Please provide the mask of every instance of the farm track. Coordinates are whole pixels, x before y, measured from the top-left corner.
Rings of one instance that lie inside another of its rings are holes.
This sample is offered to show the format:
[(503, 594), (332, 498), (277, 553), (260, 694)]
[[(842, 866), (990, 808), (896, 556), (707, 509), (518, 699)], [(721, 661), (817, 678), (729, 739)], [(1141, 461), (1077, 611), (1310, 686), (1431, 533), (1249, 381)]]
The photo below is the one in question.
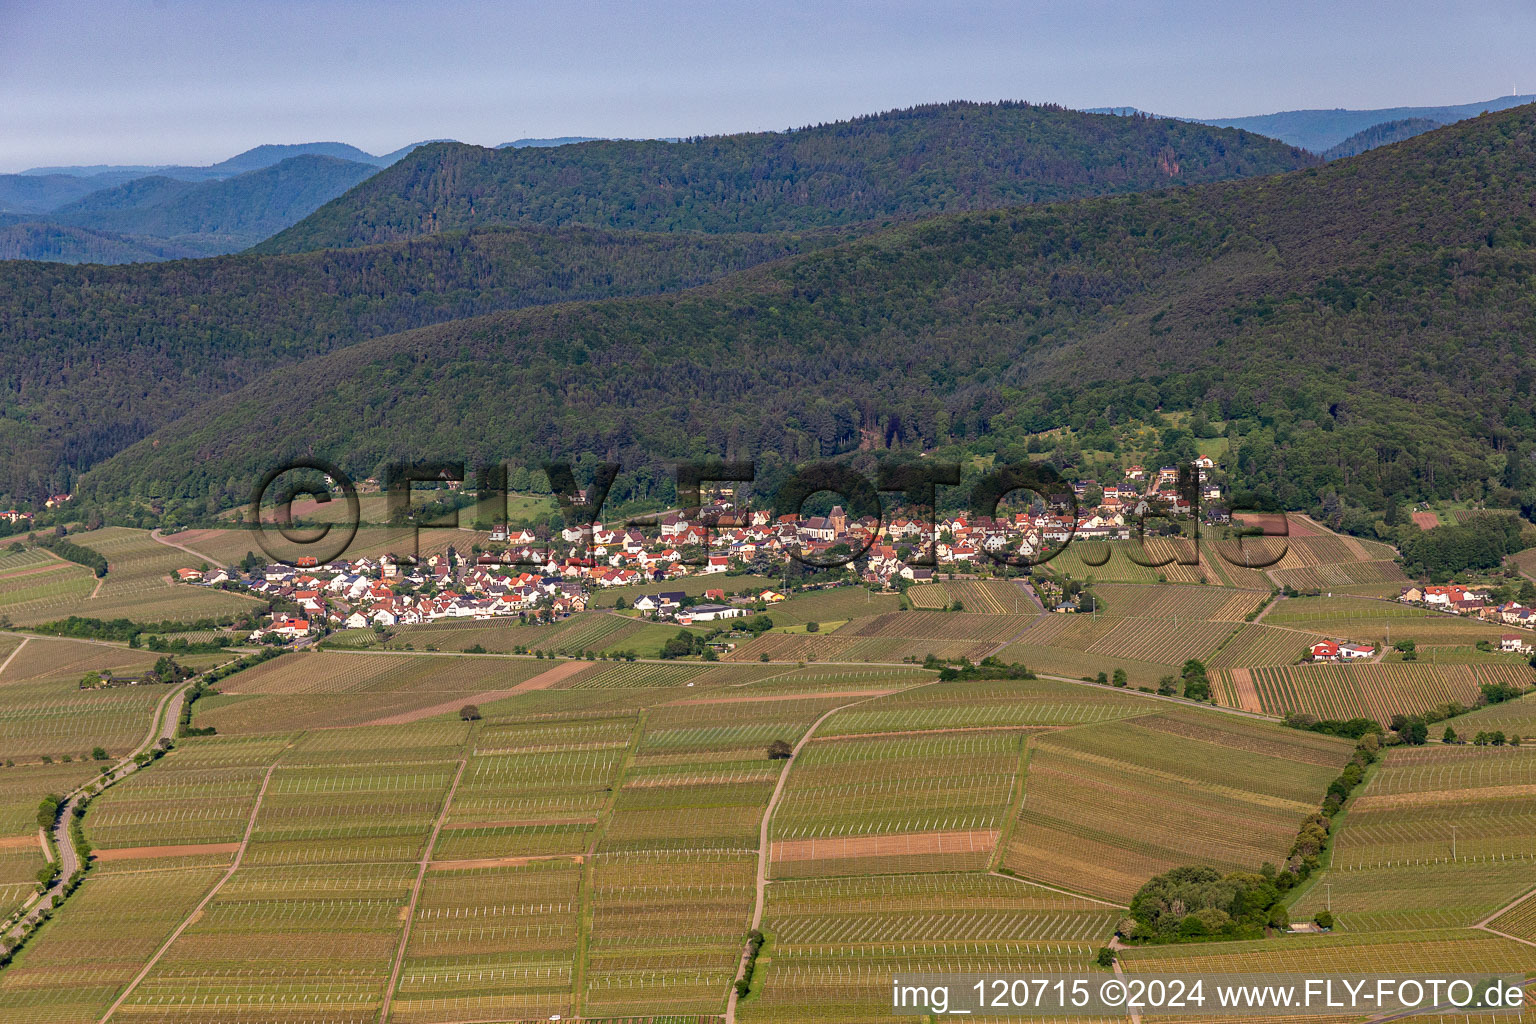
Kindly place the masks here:
[[(753, 912), (750, 928), (755, 931), (761, 927), (765, 906), (768, 863), (771, 852), (770, 832), (773, 815), (781, 800), (792, 768), (799, 755), (821, 725), (838, 712), (876, 698), (871, 697), (833, 708), (816, 719), (795, 744), (781, 771), (760, 822), (758, 851), (755, 879), (755, 892)], [(744, 946), (728, 996), (723, 1024), (735, 1024), (738, 995), (733, 981), (744, 977), (749, 955), (748, 948)], [(917, 685), (932, 685), (928, 682)]]
[(105, 1024), (128, 998), (186, 929), (200, 917), (208, 905), (239, 868), (254, 830), (255, 824), (277, 762), (276, 759), (267, 769), (246, 824), (243, 835), (230, 866), (226, 872), (187, 916), (112, 1004), (97, 1024)]
[(160, 544), (171, 547), (198, 558), (212, 565), (217, 565), (217, 560), (212, 558), (205, 554), (182, 544), (164, 537), (161, 530), (157, 529), (151, 531), (149, 535), (151, 539)]
[(1126, 905), (1112, 902), (1101, 898), (1016, 875), (1004, 874), (998, 871), (987, 871), (989, 875), (1007, 880), (1014, 883), (1047, 890), (1074, 898), (1099, 904), (1116, 910), (1129, 910)]
[(459, 760), (454, 777), (444, 798), (423, 852), (404, 913), (404, 920), (390, 975), (384, 991), (379, 1017), (381, 1024), (388, 1021), (393, 997), (405, 959), (412, 925), (424, 878), (431, 863), (432, 854), (449, 813), (472, 750), (476, 731), (473, 727), (466, 738), (464, 752)]
[(23, 636), (20, 643), (15, 650), (0, 663), (0, 677), (3, 677), (4, 671), (32, 638), (31, 636)]
[(1536, 947), (1536, 942), (1500, 931), (1490, 926), (1492, 922), (1516, 907), (1536, 897), (1536, 889), (1532, 889), (1521, 896), (1500, 907), (1472, 926), (1477, 929), (1530, 946)]

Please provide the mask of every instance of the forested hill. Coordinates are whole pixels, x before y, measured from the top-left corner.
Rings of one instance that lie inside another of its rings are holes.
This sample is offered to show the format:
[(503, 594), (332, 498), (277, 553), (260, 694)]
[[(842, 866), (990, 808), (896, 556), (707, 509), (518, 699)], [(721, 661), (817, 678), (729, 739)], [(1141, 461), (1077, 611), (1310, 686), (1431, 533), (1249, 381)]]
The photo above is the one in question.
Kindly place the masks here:
[(1442, 126), (1440, 122), (1422, 118), (1410, 118), (1377, 124), (1353, 135), (1322, 153), (1324, 159), (1331, 160), (1358, 155), (1371, 149), (1405, 140)]
[(113, 188), (104, 189), (48, 213), (47, 219), (61, 224), (202, 246), (205, 255), (235, 252), (288, 225), (377, 172), (377, 166), (318, 155), (301, 155), (231, 177), (195, 183), (161, 176), (141, 178)]
[[(70, 491), (75, 473), (126, 447), (211, 397), (237, 388), (274, 368), (301, 361), (363, 339), (423, 325), (533, 304), (651, 293), (690, 287), (757, 264), (838, 241), (848, 233), (824, 232), (799, 235), (651, 235), (583, 229), (510, 228), (439, 236), (353, 250), (269, 257), (237, 256), (142, 265), (105, 267), (19, 262), (0, 265), (0, 452), (0, 500)], [(30, 231), (34, 225), (0, 229), (0, 252), (10, 232)], [(69, 237), (61, 227), (59, 245), (84, 244)]]
[(896, 228), (676, 295), (522, 310), (375, 339), (271, 376), (197, 411), (97, 468), (85, 480), (86, 493), (236, 501), (274, 458), (314, 452), (366, 476), (387, 458), (507, 458), (520, 463), (584, 453), (637, 465), (694, 455), (797, 460), (851, 452), (872, 443), (914, 449), (956, 445), (1018, 458), (1026, 432), (1068, 423), (1085, 431), (1156, 409), (1203, 409), (1234, 424), (1241, 480), (1262, 486), (1290, 507), (1309, 507), (1331, 488), (1352, 508), (1382, 508), (1385, 494), (1467, 496), (1506, 486), (1528, 497), (1536, 426), (1530, 412), (1536, 323), (1536, 108), (1525, 107), (1468, 121), (1357, 157), (1283, 176), (1132, 196), (947, 216)]
[(487, 149), (455, 143), (426, 146), (257, 247), (260, 252), (287, 252), (360, 245), (485, 224), (584, 225), (625, 229), (722, 232), (784, 230), (1120, 193), (1280, 172), (1313, 164), (1316, 159), (1287, 145), (1243, 132), (1172, 120), (1100, 115), (1021, 103), (953, 103), (918, 107), (787, 132), (742, 134), (681, 141), (597, 141), (551, 148)]

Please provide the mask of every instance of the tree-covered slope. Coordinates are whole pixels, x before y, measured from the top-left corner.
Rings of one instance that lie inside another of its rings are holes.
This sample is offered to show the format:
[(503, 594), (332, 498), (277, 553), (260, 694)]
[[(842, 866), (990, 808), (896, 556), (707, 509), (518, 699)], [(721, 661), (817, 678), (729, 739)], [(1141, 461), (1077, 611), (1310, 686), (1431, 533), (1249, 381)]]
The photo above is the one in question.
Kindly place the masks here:
[(1440, 122), (1422, 118), (1410, 118), (1379, 123), (1353, 135), (1322, 153), (1323, 159), (1332, 160), (1356, 155), (1381, 146), (1399, 142), (1442, 126)]
[(300, 155), (228, 178), (195, 183), (156, 175), (93, 193), (48, 215), (47, 219), (62, 224), (194, 246), (209, 255), (235, 252), (294, 222), (377, 172), (377, 166), (320, 155)]
[(0, 212), (40, 214), (81, 198), (93, 192), (120, 183), (106, 175), (96, 178), (57, 174), (0, 174)]
[[(427, 324), (525, 305), (681, 289), (754, 265), (838, 240), (838, 235), (647, 235), (575, 229), (507, 229), (455, 234), (346, 251), (267, 257), (239, 256), (124, 267), (78, 267), (23, 262), (0, 264), (0, 451), (0, 498), (68, 491), (74, 475), (216, 395), (239, 387), (272, 368), (301, 361), (363, 339)], [(117, 254), (145, 260), (165, 256), (130, 240), (54, 225), (23, 224), (0, 228), (0, 256), (8, 244), (60, 260), (110, 262)]]
[[(0, 260), (43, 261), (68, 264), (118, 264), (177, 259), (198, 255), (191, 249), (173, 242), (132, 237), (42, 221), (24, 219), (16, 223), (7, 223), (0, 227)], [(0, 267), (0, 282), (8, 275)], [(5, 355), (10, 356), (9, 346), (3, 348)]]
[(797, 460), (870, 448), (957, 445), (1015, 456), (1026, 432), (1068, 423), (1086, 430), (1162, 408), (1200, 408), (1240, 426), (1238, 472), (1292, 506), (1308, 506), (1329, 488), (1354, 505), (1379, 504), (1386, 493), (1472, 496), (1507, 483), (1523, 486), (1536, 426), (1529, 410), (1536, 326), (1536, 108), (1491, 115), (1338, 163), (1279, 177), (1133, 196), (938, 217), (753, 270), (683, 294), (541, 308), (476, 318), (376, 339), (276, 373), (196, 411), (94, 470), (84, 483), (87, 493), (236, 501), (276, 458), (317, 453), (365, 475), (391, 457), (507, 458), (526, 464), (554, 455), (592, 454), (636, 465), (691, 455)]
[(261, 252), (287, 252), (358, 245), (486, 224), (584, 225), (625, 229), (718, 232), (783, 230), (1121, 193), (1279, 172), (1309, 165), (1315, 158), (1280, 143), (1248, 134), (1180, 121), (1114, 117), (1019, 103), (952, 103), (919, 107), (788, 132), (729, 135), (673, 142), (609, 140), (554, 147), (488, 149), (455, 143), (426, 146), (258, 247)]

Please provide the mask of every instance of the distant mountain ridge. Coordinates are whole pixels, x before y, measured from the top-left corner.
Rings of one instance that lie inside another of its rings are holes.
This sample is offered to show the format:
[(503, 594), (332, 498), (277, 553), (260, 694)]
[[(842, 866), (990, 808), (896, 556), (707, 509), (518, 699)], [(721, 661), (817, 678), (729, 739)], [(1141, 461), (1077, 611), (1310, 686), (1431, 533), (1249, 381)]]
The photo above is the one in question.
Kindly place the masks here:
[(1536, 101), (1536, 94), (1502, 96), (1486, 101), (1454, 105), (1360, 109), (1298, 109), (1263, 115), (1210, 119), (1150, 113), (1131, 106), (1091, 108), (1085, 112), (1130, 116), (1171, 117), (1196, 123), (1236, 128), (1279, 140), (1317, 154), (1323, 154), (1356, 135), (1379, 125), (1410, 120), (1425, 120), (1444, 125), (1475, 117), (1485, 112), (1497, 112)]
[(769, 456), (789, 463), (842, 456), (870, 465), (869, 436), (910, 453), (951, 444), (990, 445), (1000, 458), (1023, 458), (1029, 438), (1069, 421), (1087, 431), (1162, 409), (1207, 411), (1212, 420), (1242, 421), (1233, 473), (1284, 507), (1308, 507), (1330, 491), (1354, 509), (1381, 509), (1388, 495), (1428, 498), (1468, 492), (1536, 455), (1536, 420), (1529, 411), (1536, 371), (1525, 327), (1536, 314), (1530, 198), (1536, 188), (1536, 106), (1456, 124), (1350, 160), (1259, 179), (932, 217), (745, 271), (682, 294), (577, 303), (493, 314), (368, 340), (281, 370), (201, 406), (89, 471), (78, 490), (105, 499), (136, 495), (202, 506), (243, 500), (250, 481), (288, 456), (323, 457), (362, 477), (392, 459), (459, 457), (535, 466), (539, 460), (591, 455), (642, 471), (702, 451), (731, 460)]
[[(495, 151), (437, 144), (399, 165), (412, 189), (421, 167), (439, 168), (435, 153), (466, 153), (559, 168), (581, 166), (595, 153), (590, 175), (613, 174), (611, 191), (589, 184), (592, 215), (617, 220), (612, 207), (638, 194), (628, 157), (690, 158), (684, 172), (716, 179), (729, 168), (728, 189), (691, 213), (712, 228), (737, 220), (751, 232), (642, 231), (541, 224), (490, 225), (466, 218), (465, 230), (289, 257), (249, 253), (170, 266), (80, 269), (37, 264), (0, 266), (0, 337), (11, 363), (0, 379), (0, 449), (22, 454), (0, 464), (0, 496), (30, 480), (55, 480), (51, 494), (68, 488), (74, 474), (267, 370), (378, 335), (522, 305), (667, 292), (881, 229), (870, 213), (888, 206), (906, 220), (950, 209), (1061, 195), (1167, 187), (1186, 181), (1314, 166), (1317, 160), (1275, 142), (1224, 129), (1093, 117), (1052, 108), (963, 105), (795, 132), (680, 143), (594, 142), (562, 147)], [(152, 182), (143, 201), (125, 202), (111, 223), (171, 230), (161, 220), (213, 185)], [(648, 191), (639, 205), (649, 218), (661, 201)], [(799, 220), (812, 221), (811, 229), (766, 230)], [(761, 167), (778, 168), (778, 180), (753, 175)], [(566, 204), (572, 196), (550, 191), (549, 201)], [(227, 188), (264, 171), (214, 184)], [(79, 211), (105, 204), (99, 198), (77, 204)], [(798, 161), (809, 177), (783, 172)]]
[(1410, 118), (1401, 120), (1382, 122), (1353, 135), (1322, 153), (1323, 158), (1330, 161), (1357, 155), (1383, 145), (1393, 144), (1442, 127), (1442, 123), (1424, 118)]
[(603, 141), (598, 137), (570, 136), (544, 138), (522, 138), (496, 145), (495, 149), (540, 147), (551, 147), (597, 141)]
[(277, 232), (378, 171), (384, 159), (340, 143), (261, 146), (206, 168), (164, 168), (152, 174), (134, 175), (122, 170), (102, 170), (85, 178), (61, 173), (0, 175), (0, 213), (24, 215), (29, 230), (8, 232), (0, 249), (0, 259), (117, 263), (234, 253)]
[(104, 175), (125, 175), (141, 177), (154, 175), (190, 181), (225, 178), (270, 166), (296, 156), (324, 156), (382, 167), (407, 154), (422, 143), (415, 143), (385, 156), (376, 156), (349, 144), (334, 142), (317, 142), (294, 144), (268, 144), (260, 145), (222, 161), (206, 166), (180, 165), (105, 165), (42, 167), (20, 171), (18, 176), (59, 175), (78, 177), (92, 177)]
[(426, 146), (253, 250), (268, 253), (355, 246), (494, 224), (581, 225), (622, 230), (727, 232), (791, 230), (1152, 189), (1274, 173), (1311, 165), (1317, 158), (1260, 136), (1177, 121), (1099, 116), (1046, 105), (956, 102), (926, 105), (785, 132), (761, 132), (666, 141), (606, 140), (566, 146), (489, 149), (452, 143)]
[(322, 155), (299, 155), (225, 179), (194, 183), (158, 176), (143, 178), (91, 194), (48, 215), (51, 222), (130, 236), (162, 239), (201, 255), (216, 255), (238, 251), (288, 225), (375, 173), (374, 166)]

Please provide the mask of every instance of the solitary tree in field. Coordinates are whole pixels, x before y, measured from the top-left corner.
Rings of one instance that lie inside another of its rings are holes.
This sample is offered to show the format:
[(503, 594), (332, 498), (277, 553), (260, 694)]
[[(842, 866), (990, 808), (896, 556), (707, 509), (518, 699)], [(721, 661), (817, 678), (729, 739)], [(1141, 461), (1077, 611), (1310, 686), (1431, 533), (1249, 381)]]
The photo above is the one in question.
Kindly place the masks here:
[(767, 752), (768, 759), (787, 759), (791, 757), (793, 753), (793, 747), (787, 741), (781, 740), (775, 740), (768, 745)]
[(462, 721), (473, 721), (480, 720), (482, 716), (479, 707), (470, 703), (460, 709), (460, 716)]

